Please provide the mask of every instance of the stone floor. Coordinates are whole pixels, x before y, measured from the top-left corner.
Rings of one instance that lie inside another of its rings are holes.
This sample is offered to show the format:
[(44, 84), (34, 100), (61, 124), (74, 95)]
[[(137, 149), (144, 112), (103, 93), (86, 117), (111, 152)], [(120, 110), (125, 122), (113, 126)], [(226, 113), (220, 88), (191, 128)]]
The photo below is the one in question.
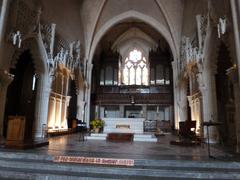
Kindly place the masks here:
[[(110, 142), (99, 140), (93, 140), (79, 141), (79, 134), (73, 134), (71, 135), (65, 135), (65, 136), (49, 138), (49, 146), (42, 147), (31, 150), (26, 150), (32, 152), (44, 153), (51, 155), (75, 155), (79, 156), (102, 157), (122, 158), (141, 159), (172, 159), (195, 160), (209, 160), (207, 149), (207, 144), (202, 144), (201, 146), (189, 147), (183, 147), (174, 145), (170, 145), (169, 141), (178, 138), (170, 134), (163, 136), (159, 137), (158, 142), (142, 142), (120, 143)], [(223, 150), (221, 147), (211, 146), (211, 155), (215, 156), (218, 160), (236, 160), (235, 156)]]
[[(73, 134), (57, 137), (49, 138), (49, 146), (25, 150), (13, 150), (5, 149), (0, 143), (0, 179), (46, 179), (53, 180), (57, 179), (61, 180), (70, 179), (74, 180), (85, 179), (136, 179), (140, 180), (149, 179), (174, 179), (178, 180), (195, 179), (213, 179), (217, 180), (222, 179), (240, 179), (240, 158), (234, 154), (230, 154), (221, 147), (215, 146), (211, 146), (211, 153), (217, 159), (209, 158), (206, 145), (191, 147), (183, 147), (169, 144), (171, 140), (177, 139), (177, 137), (170, 134), (159, 137), (158, 142), (141, 142), (121, 143), (109, 142), (102, 140), (93, 140), (79, 141), (80, 134)], [(104, 165), (83, 164), (73, 163), (62, 163), (54, 162), (54, 156), (60, 155), (108, 158), (127, 159), (134, 159), (134, 166), (128, 167)]]

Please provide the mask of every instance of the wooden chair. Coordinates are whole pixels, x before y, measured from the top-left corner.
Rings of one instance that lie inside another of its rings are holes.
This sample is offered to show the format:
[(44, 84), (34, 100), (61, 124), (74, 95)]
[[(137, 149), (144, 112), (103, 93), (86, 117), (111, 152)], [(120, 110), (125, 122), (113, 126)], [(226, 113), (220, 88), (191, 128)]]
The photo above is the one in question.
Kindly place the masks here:
[(196, 121), (190, 121), (188, 120), (184, 122), (179, 122), (179, 134), (180, 138), (185, 138), (195, 140), (196, 138)]

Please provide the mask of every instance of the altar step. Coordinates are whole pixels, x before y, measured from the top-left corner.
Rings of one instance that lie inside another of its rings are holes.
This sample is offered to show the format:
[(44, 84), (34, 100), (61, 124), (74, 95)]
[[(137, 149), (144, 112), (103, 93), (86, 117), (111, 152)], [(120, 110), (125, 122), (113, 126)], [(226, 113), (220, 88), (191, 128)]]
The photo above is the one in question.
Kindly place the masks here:
[[(133, 141), (140, 142), (157, 142), (157, 138), (154, 135), (150, 134), (134, 134), (134, 138)], [(91, 133), (91, 135), (87, 136), (86, 137), (87, 140), (106, 140), (107, 136), (107, 133)]]
[(3, 152), (2, 152), (0, 152), (0, 179), (37, 179), (42, 180), (44, 179), (53, 180), (57, 179), (62, 180), (67, 179), (71, 180), (88, 179), (137, 179), (141, 180), (148, 179), (173, 179), (177, 180), (196, 179), (213, 179), (217, 180), (224, 179), (240, 179), (240, 163), (238, 162), (205, 161), (167, 160), (135, 159), (134, 166), (130, 167), (123, 166), (95, 165), (84, 164), (64, 163), (57, 163), (53, 162), (53, 156), (34, 153)]
[(153, 135), (149, 134), (134, 134), (134, 141), (147, 142), (157, 142), (157, 138)]
[(105, 133), (92, 133), (84, 138), (88, 139), (86, 140), (106, 140), (107, 134)]

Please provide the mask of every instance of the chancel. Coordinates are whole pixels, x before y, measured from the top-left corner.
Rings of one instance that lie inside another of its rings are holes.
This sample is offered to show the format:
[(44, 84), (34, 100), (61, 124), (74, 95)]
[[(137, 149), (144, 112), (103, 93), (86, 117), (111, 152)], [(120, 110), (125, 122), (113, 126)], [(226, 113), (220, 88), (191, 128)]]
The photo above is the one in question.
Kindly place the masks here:
[[(127, 170), (136, 172), (134, 168), (150, 169), (152, 173), (144, 173), (139, 171), (132, 176), (125, 174), (116, 176), (116, 179), (181, 178), (193, 178), (189, 174), (193, 174), (189, 164), (182, 165), (188, 169), (183, 172), (192, 172), (183, 177), (174, 176), (167, 170), (168, 162), (157, 162), (161, 157), (173, 159), (180, 156), (184, 160), (194, 159), (205, 160), (215, 154), (227, 157), (235, 157), (240, 151), (240, 35), (240, 0), (90, 0), (0, 0), (0, 162), (0, 178), (18, 178), (3, 171), (10, 168), (9, 172), (16, 170), (22, 179), (48, 178), (57, 179), (80, 176), (95, 178), (100, 171), (88, 174), (89, 167), (82, 168), (72, 174), (61, 172), (57, 167), (67, 170), (68, 166), (51, 164), (52, 171), (42, 168), (49, 167), (42, 165), (39, 171), (27, 170), (28, 173), (33, 172), (30, 177), (17, 168), (24, 168), (25, 163), (46, 163), (56, 155), (63, 158), (63, 162), (81, 162), (93, 161), (105, 165), (105, 158), (109, 158), (106, 162), (118, 162), (117, 158), (122, 158), (121, 162), (136, 162), (137, 166)], [(15, 157), (5, 163), (6, 157), (11, 157), (2, 153), (1, 148), (14, 149), (11, 155)], [(221, 178), (225, 179), (240, 178), (236, 170)], [(204, 174), (207, 168), (198, 170), (197, 166), (196, 177), (213, 177)], [(48, 156), (39, 158), (45, 162), (33, 161), (40, 152)], [(212, 176), (219, 180), (219, 173), (229, 172), (230, 164), (229, 169), (217, 172)], [(20, 149), (25, 153), (33, 152), (33, 155), (13, 154)], [(181, 163), (174, 163), (177, 167), (168, 168), (178, 171)], [(155, 170), (155, 165), (161, 168), (161, 176)], [(105, 166), (108, 173), (117, 170)], [(73, 157), (74, 161), (69, 156), (74, 153), (82, 157)], [(203, 144), (208, 144), (212, 151), (208, 151)], [(99, 178), (115, 177), (108, 174)], [(32, 151), (23, 151), (23, 150), (36, 148)], [(18, 164), (10, 164), (18, 159)], [(39, 167), (31, 164), (31, 168)]]

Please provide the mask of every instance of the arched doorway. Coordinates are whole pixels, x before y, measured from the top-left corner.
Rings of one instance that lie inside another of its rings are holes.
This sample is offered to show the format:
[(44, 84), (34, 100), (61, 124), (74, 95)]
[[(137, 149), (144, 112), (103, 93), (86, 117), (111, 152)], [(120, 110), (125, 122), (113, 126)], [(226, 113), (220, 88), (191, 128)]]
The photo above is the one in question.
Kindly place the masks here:
[(33, 130), (35, 118), (35, 109), (37, 89), (37, 77), (36, 75), (32, 57), (29, 50), (25, 50), (19, 57), (16, 66), (10, 70), (10, 73), (14, 75), (14, 79), (12, 83), (8, 87), (6, 103), (5, 109), (4, 128), (3, 134), (5, 138), (7, 136), (8, 120), (8, 116), (24, 116), (26, 120), (25, 125), (24, 139), (29, 140), (33, 139)]

